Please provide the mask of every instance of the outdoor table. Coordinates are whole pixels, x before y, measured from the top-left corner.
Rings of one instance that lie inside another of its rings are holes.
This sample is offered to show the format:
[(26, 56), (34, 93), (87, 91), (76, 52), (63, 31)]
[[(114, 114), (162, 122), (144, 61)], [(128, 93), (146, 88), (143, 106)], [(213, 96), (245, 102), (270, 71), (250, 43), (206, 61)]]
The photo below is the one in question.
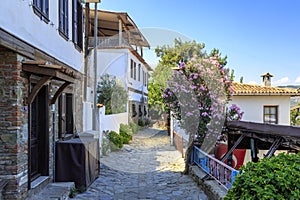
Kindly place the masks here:
[(98, 177), (99, 171), (99, 167), (98, 163), (99, 159), (98, 152), (98, 140), (91, 138), (76, 138), (64, 141), (58, 141), (56, 144), (56, 157), (55, 180), (57, 182), (75, 182), (76, 188), (82, 190), (86, 190), (89, 185)]

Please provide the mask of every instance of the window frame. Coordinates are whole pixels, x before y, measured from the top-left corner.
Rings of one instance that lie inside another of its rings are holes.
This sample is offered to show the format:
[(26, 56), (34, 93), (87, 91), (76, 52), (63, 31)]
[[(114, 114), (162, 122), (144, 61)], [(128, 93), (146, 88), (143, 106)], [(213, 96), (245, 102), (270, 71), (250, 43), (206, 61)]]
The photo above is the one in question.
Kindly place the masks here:
[(80, 51), (82, 51), (83, 47), (83, 8), (80, 0), (73, 0), (72, 3), (72, 40), (76, 49)]
[(74, 95), (71, 93), (62, 93), (59, 98), (58, 101), (58, 139), (63, 139), (63, 140), (71, 138), (74, 136), (74, 114), (73, 110), (74, 98), (73, 100)]
[(35, 14), (42, 20), (46, 23), (49, 23), (50, 19), (49, 21), (49, 0), (33, 0), (33, 2), (32, 6)]
[(58, 29), (60, 34), (64, 39), (68, 40), (69, 38), (69, 9), (68, 0), (58, 0), (59, 2), (59, 27)]
[(135, 103), (132, 103), (132, 116), (133, 118), (137, 116), (136, 107)]
[(140, 81), (141, 77), (140, 75), (141, 71), (141, 64), (138, 64), (138, 81)]
[(133, 78), (134, 77), (133, 74), (134, 74), (133, 71), (134, 67), (133, 66), (133, 59), (131, 59), (130, 68), (130, 77)]
[[(266, 124), (278, 124), (278, 105), (264, 105), (263, 108), (263, 122)], [(270, 110), (272, 109), (270, 108), (275, 108), (275, 114), (272, 114)], [(267, 117), (269, 117), (269, 119), (275, 119), (275, 121), (270, 120), (266, 120)], [(269, 109), (269, 112), (267, 113), (266, 114), (266, 109)]]
[(134, 62), (134, 80), (136, 80), (136, 70), (137, 72), (136, 62)]

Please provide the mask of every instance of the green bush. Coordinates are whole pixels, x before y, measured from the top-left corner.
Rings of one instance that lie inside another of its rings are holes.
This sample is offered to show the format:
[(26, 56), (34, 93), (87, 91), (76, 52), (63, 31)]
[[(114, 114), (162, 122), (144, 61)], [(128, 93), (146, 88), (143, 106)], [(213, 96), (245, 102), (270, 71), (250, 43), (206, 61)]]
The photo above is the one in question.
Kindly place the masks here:
[(139, 128), (137, 124), (133, 122), (130, 122), (129, 125), (131, 127), (133, 134), (136, 134), (137, 133)]
[(147, 126), (151, 124), (151, 120), (148, 118), (146, 118), (144, 123), (146, 127)]
[(234, 199), (239, 200), (265, 200), (270, 199), (279, 200), (288, 199), (293, 200), (300, 199), (300, 154), (283, 154), (283, 153), (273, 157), (263, 159), (257, 163), (250, 162), (245, 166), (241, 167), (242, 174), (238, 175), (235, 180), (232, 188), (228, 192), (227, 196), (223, 199), (230, 200)]
[(142, 127), (146, 126), (145, 125), (143, 120), (142, 119), (138, 119), (138, 125)]
[(133, 132), (130, 126), (125, 124), (120, 124), (119, 132), (120, 134), (123, 138), (123, 142), (124, 144), (128, 144), (132, 137)]
[(123, 147), (123, 137), (119, 134), (114, 131), (111, 131), (109, 134), (109, 139), (116, 147), (121, 148)]

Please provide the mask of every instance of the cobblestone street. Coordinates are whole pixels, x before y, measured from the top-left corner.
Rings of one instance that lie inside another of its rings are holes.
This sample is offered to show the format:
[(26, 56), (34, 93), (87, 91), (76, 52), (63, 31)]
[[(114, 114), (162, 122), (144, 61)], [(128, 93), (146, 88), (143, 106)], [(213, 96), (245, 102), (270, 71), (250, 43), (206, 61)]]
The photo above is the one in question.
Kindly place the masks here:
[(142, 199), (165, 200), (173, 199), (183, 200), (181, 199), (194, 200), (207, 199), (206, 195), (200, 190), (195, 182), (191, 178), (180, 173), (184, 168), (184, 161), (181, 157), (181, 154), (171, 145), (166, 131), (148, 128), (141, 131), (135, 135), (131, 144), (124, 146), (121, 151), (111, 153), (107, 156), (101, 158), (100, 177), (91, 185), (87, 191), (81, 194), (77, 194), (74, 199), (81, 200), (91, 199), (110, 200), (129, 200)]

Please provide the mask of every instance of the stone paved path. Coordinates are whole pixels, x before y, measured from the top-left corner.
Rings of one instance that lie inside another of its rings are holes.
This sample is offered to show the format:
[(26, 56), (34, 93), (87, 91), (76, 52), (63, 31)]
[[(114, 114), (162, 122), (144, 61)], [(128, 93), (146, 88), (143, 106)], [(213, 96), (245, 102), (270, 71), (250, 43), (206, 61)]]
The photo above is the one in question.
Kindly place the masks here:
[(184, 168), (184, 162), (180, 154), (174, 147), (170, 145), (169, 137), (167, 136), (167, 132), (149, 128), (141, 131), (135, 135), (131, 145), (125, 145), (121, 151), (111, 153), (107, 156), (101, 158), (100, 176), (89, 188), (86, 192), (77, 195), (74, 199), (81, 200), (93, 200), (97, 199), (104, 200), (132, 200), (141, 199), (164, 200), (194, 200), (207, 199), (206, 195), (198, 188), (196, 183), (191, 178), (180, 173)]

